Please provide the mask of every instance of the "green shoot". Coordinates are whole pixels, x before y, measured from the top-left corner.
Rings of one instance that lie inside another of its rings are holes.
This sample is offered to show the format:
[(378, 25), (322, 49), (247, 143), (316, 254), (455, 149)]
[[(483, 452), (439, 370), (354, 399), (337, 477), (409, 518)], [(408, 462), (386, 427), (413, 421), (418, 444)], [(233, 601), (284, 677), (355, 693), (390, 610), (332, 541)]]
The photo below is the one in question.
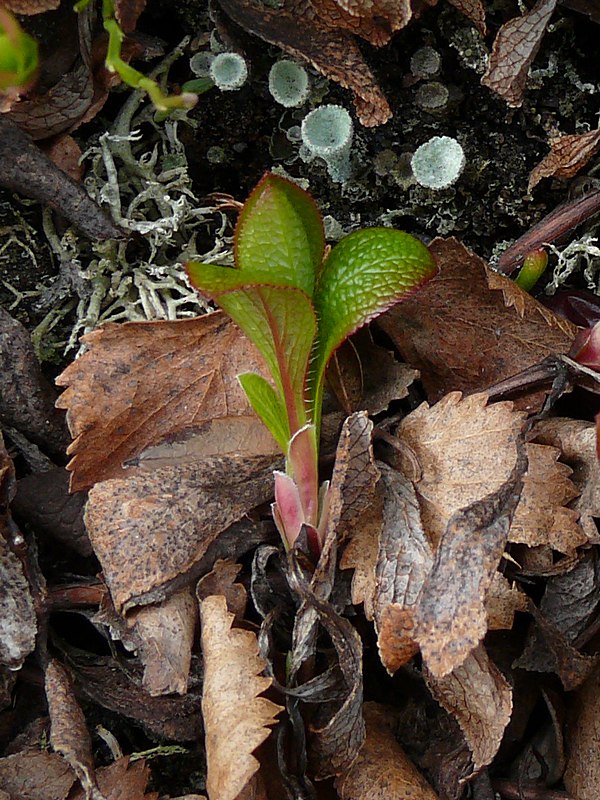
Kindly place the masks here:
[(275, 494), (274, 517), (286, 545), (291, 546), (303, 528), (316, 544), (321, 546), (326, 523), (326, 491), (319, 496), (318, 471), (318, 442), (326, 367), (334, 351), (357, 329), (413, 292), (436, 273), (436, 265), (428, 249), (411, 235), (391, 229), (373, 228), (353, 232), (334, 247), (326, 257), (322, 218), (312, 198), (295, 184), (268, 172), (249, 196), (240, 214), (235, 233), (235, 270), (191, 261), (187, 266), (192, 284), (220, 305), (262, 353), (273, 384), (256, 374), (239, 375), (239, 380), (258, 416), (270, 431), (286, 456), (286, 472), (275, 474)]
[(38, 49), (37, 42), (23, 30), (13, 15), (7, 10), (0, 7), (0, 92), (12, 93), (26, 90), (35, 77), (38, 66)]

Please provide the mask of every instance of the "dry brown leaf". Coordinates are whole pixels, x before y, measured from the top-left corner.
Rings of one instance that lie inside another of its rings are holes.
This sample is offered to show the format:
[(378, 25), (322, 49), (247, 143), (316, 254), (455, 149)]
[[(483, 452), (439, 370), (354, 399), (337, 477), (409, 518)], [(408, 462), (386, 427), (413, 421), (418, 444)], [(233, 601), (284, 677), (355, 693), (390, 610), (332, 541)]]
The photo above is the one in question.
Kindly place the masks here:
[[(392, 34), (391, 26), (380, 18), (374, 18), (370, 16), (358, 16), (350, 13), (339, 5), (337, 0), (319, 0), (311, 3), (324, 23), (330, 27), (345, 30), (362, 37), (375, 46), (383, 46), (388, 42)], [(403, 0), (403, 4), (408, 10), (408, 19), (412, 13), (410, 6), (410, 0)]]
[(399, 426), (397, 436), (401, 449), (409, 450), (415, 457), (421, 473), (413, 482), (418, 495), (423, 526), (432, 546), (436, 548), (452, 515), (457, 511), (498, 490), (510, 476), (517, 457), (517, 442), (525, 414), (513, 411), (513, 403), (505, 402), (488, 405), (486, 394), (477, 394), (462, 398), (459, 392), (452, 392), (430, 408), (425, 402), (406, 417)]
[(600, 671), (596, 670), (579, 690), (571, 696), (569, 724), (567, 728), (567, 748), (569, 754), (564, 779), (565, 786), (571, 797), (581, 800), (597, 800), (600, 781), (600, 760), (598, 756), (598, 741), (600, 741)]
[(271, 686), (272, 679), (260, 676), (267, 664), (259, 655), (256, 637), (251, 631), (232, 629), (233, 615), (228, 612), (224, 596), (210, 596), (200, 603), (202, 652), (204, 661), (204, 681), (202, 707), (206, 736), (207, 772), (207, 789), (210, 800), (235, 800), (257, 772), (260, 765), (252, 753), (270, 735), (270, 730), (282, 708), (264, 697), (258, 696)]
[(143, 687), (152, 696), (175, 693), (186, 694), (197, 615), (197, 606), (191, 589), (189, 587), (176, 592), (157, 606), (150, 606), (132, 611), (126, 622), (139, 642), (138, 652), (145, 668), (144, 672)]
[(537, 671), (540, 666), (540, 660), (539, 655), (543, 653), (546, 657), (542, 672), (555, 672), (559, 677), (566, 691), (571, 691), (585, 682), (600, 660), (599, 656), (590, 656), (582, 653), (573, 646), (566, 635), (543, 613), (531, 601), (528, 608), (535, 621), (537, 635), (542, 642), (539, 654), (529, 647), (515, 662), (513, 666), (528, 670)]
[[(419, 369), (430, 402), (434, 402), (450, 391), (477, 392), (542, 360), (551, 353), (568, 353), (576, 332), (576, 327), (556, 316), (510, 280), (489, 270), (483, 261), (455, 239), (437, 239), (429, 246), (440, 268), (439, 274), (422, 288), (416, 297), (407, 299), (379, 318), (378, 322), (411, 365)], [(540, 394), (527, 396), (516, 405), (531, 411), (540, 407)]]
[(491, 763), (498, 750), (506, 727), (510, 719), (512, 710), (512, 689), (499, 670), (490, 660), (482, 645), (474, 649), (462, 664), (445, 677), (435, 678), (428, 676), (427, 682), (434, 697), (459, 723), (473, 756), (473, 769), (477, 771)]
[[(98, 786), (106, 800), (158, 800), (158, 792), (153, 792), (146, 793), (147, 784), (150, 777), (150, 770), (146, 762), (142, 758), (130, 764), (129, 757), (125, 756), (110, 764), (97, 770), (96, 774)], [(86, 800), (84, 791), (79, 790), (69, 800)]]
[(228, 16), (242, 27), (266, 41), (279, 47), (294, 57), (308, 62), (318, 71), (353, 92), (356, 111), (361, 123), (369, 127), (385, 123), (393, 114), (351, 34), (339, 29), (329, 27), (320, 20), (319, 14), (308, 0), (286, 0), (282, 8), (272, 9), (255, 0), (218, 0)]
[[(248, 455), (264, 452), (267, 442), (271, 444), (270, 452), (276, 452), (275, 443), (252, 411), (236, 377), (241, 371), (261, 371), (262, 365), (254, 348), (229, 319), (219, 312), (190, 320), (112, 324), (83, 338), (90, 350), (67, 368), (57, 380), (58, 385), (67, 386), (57, 405), (67, 409), (67, 420), (74, 440), (70, 447), (73, 492), (108, 478), (127, 476), (121, 464), (139, 455), (145, 449), (181, 432), (195, 430), (198, 434), (194, 454), (228, 454), (240, 447), (240, 441), (218, 439), (222, 429), (243, 427), (242, 445), (254, 448)], [(215, 419), (216, 431), (209, 426)]]
[(501, 573), (495, 572), (485, 601), (488, 630), (509, 630), (513, 627), (514, 616), (517, 611), (525, 612), (528, 608), (528, 599), (526, 594), (518, 589), (516, 584), (511, 585)]
[(127, 479), (102, 481), (91, 490), (85, 514), (86, 527), (96, 554), (102, 565), (105, 577), (117, 612), (123, 614), (139, 603), (149, 603), (164, 599), (171, 584), (181, 585), (182, 579), (196, 566), (219, 535), (251, 509), (272, 497), (272, 472), (281, 462), (270, 457), (248, 458), (212, 457), (197, 461), (189, 461), (151, 470), (140, 467), (133, 469)]
[(529, 464), (524, 480), (522, 496), (514, 516), (509, 535), (509, 540), (515, 543), (524, 543), (530, 547), (546, 544), (561, 553), (568, 554), (578, 547), (588, 543), (588, 538), (577, 522), (579, 515), (576, 510), (564, 507), (579, 494), (570, 479), (572, 471), (567, 465), (557, 462), (561, 451), (551, 446), (530, 443), (526, 447)]
[(72, 136), (66, 134), (53, 139), (43, 150), (53, 163), (57, 166), (71, 178), (77, 182), (81, 181), (84, 171), (83, 164), (81, 163), (82, 155), (82, 151), (78, 144)]
[(452, 5), (472, 22), (482, 36), (486, 36), (485, 8), (481, 0), (448, 0)]
[(532, 191), (535, 186), (545, 177), (553, 176), (561, 178), (570, 178), (577, 174), (600, 149), (600, 128), (581, 134), (565, 135), (552, 139), (550, 143), (551, 151), (535, 166), (530, 175), (528, 185), (528, 192)]
[(598, 531), (593, 517), (600, 517), (600, 466), (596, 451), (596, 429), (594, 424), (586, 421), (561, 418), (553, 418), (538, 423), (535, 428), (535, 442), (552, 445), (560, 449), (562, 460), (573, 469), (572, 479), (579, 492), (579, 496), (571, 505), (580, 515), (579, 523), (589, 540), (597, 543)]
[(94, 770), (91, 740), (83, 713), (75, 698), (72, 685), (66, 670), (56, 659), (51, 659), (47, 665), (45, 679), (45, 687), (49, 714), (51, 722), (50, 742), (54, 750), (60, 754), (75, 772), (85, 791), (88, 800), (105, 800), (97, 787)]
[(521, 16), (511, 19), (500, 28), (493, 45), (486, 72), (482, 79), (483, 84), (498, 94), (512, 107), (519, 107), (522, 103), (529, 69), (536, 55), (548, 23), (556, 6), (557, 0), (538, 0), (535, 6)]
[(0, 790), (7, 792), (10, 798), (23, 798), (23, 800), (65, 800), (77, 778), (73, 770), (59, 754), (42, 751), (29, 751), (15, 754), (0, 759)]
[(366, 725), (366, 739), (364, 745), (350, 769), (336, 779), (336, 787), (341, 800), (437, 800), (437, 795), (408, 757), (394, 736), (391, 727), (392, 721), (390, 711), (384, 706), (374, 703), (364, 703), (363, 712)]
[(356, 605), (363, 603), (365, 616), (368, 620), (373, 620), (375, 611), (374, 603), (375, 599), (376, 571), (379, 547), (379, 539), (383, 522), (383, 500), (380, 489), (380, 483), (372, 504), (359, 522), (354, 526), (340, 560), (340, 569), (353, 569), (351, 588), (352, 603)]
[(37, 623), (34, 604), (29, 585), (24, 573), (22, 563), (9, 547), (15, 528), (10, 517), (9, 506), (15, 492), (15, 480), (14, 469), (0, 433), (0, 619), (0, 664), (5, 665), (12, 670), (17, 670), (21, 667), (26, 656), (34, 650), (37, 630)]
[(247, 602), (247, 593), (243, 584), (235, 581), (241, 569), (241, 565), (226, 559), (218, 559), (214, 564), (213, 569), (199, 580), (196, 589), (196, 597), (200, 601), (211, 595), (220, 595), (225, 596), (228, 610), (238, 620), (243, 620)]

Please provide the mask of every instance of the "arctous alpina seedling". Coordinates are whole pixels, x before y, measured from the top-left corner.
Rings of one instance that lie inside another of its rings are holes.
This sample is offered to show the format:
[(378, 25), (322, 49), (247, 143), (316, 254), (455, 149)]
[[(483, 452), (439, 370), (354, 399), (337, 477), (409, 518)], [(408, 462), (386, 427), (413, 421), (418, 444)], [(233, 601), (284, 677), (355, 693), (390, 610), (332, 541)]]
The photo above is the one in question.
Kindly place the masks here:
[(286, 545), (291, 547), (304, 527), (312, 547), (318, 550), (322, 544), (327, 521), (328, 485), (318, 486), (318, 445), (325, 372), (330, 357), (349, 335), (391, 306), (411, 294), (436, 273), (435, 261), (425, 245), (406, 233), (386, 228), (370, 228), (356, 231), (340, 241), (326, 256), (322, 218), (311, 196), (289, 180), (267, 173), (255, 188), (240, 213), (235, 235), (235, 269), (191, 262), (187, 266), (191, 281), (202, 293), (217, 302), (263, 354), (274, 384), (254, 372), (240, 375), (239, 380), (258, 416), (270, 431), (286, 456), (285, 472), (275, 472), (274, 519)]

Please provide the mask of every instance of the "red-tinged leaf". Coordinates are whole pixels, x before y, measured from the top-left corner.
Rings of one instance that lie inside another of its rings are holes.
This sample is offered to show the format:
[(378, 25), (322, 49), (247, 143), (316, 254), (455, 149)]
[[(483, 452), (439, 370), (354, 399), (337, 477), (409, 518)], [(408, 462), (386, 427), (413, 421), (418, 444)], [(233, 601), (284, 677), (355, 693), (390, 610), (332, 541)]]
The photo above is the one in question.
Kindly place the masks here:
[(521, 16), (511, 19), (501, 27), (495, 39), (485, 75), (482, 79), (482, 84), (499, 94), (512, 107), (519, 107), (522, 103), (529, 69), (539, 49), (544, 32), (558, 0), (539, 0), (533, 8)]

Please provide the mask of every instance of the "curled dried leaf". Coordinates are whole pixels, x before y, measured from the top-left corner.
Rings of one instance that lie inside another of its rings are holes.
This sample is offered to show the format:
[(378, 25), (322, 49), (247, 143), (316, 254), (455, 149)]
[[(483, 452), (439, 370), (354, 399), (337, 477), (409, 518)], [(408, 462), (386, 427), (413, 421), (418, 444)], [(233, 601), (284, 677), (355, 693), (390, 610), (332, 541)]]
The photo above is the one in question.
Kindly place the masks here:
[(576, 175), (600, 149), (600, 128), (581, 134), (564, 135), (553, 139), (550, 144), (551, 148), (549, 153), (535, 166), (529, 177), (528, 188), (529, 193), (543, 178), (552, 176), (562, 178), (570, 178)]
[(271, 685), (272, 679), (260, 676), (267, 664), (259, 655), (256, 637), (251, 631), (231, 628), (234, 616), (227, 611), (225, 596), (210, 596), (200, 603), (202, 633), (201, 637), (204, 662), (204, 684), (202, 706), (206, 735), (207, 771), (207, 789), (211, 800), (235, 800), (257, 772), (261, 764), (252, 753), (270, 735), (270, 729), (282, 708), (260, 695)]
[(486, 72), (482, 79), (482, 84), (496, 92), (512, 107), (519, 107), (522, 103), (529, 69), (539, 49), (544, 32), (558, 0), (538, 0), (534, 7), (522, 15), (511, 19), (500, 28), (493, 45)]

